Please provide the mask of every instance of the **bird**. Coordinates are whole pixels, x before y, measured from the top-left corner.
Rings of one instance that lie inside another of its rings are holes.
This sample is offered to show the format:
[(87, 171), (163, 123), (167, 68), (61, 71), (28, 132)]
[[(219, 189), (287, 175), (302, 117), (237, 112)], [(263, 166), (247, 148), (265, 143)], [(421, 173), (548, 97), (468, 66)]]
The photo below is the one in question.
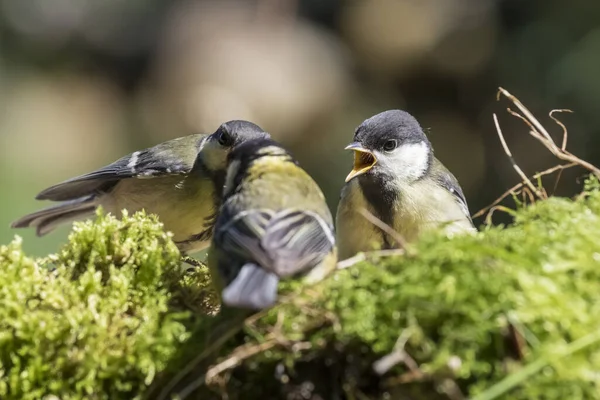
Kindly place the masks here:
[[(345, 259), (358, 253), (372, 250), (397, 248), (401, 246), (396, 237), (400, 237), (406, 243), (415, 242), (422, 232), (433, 229), (442, 229), (449, 235), (476, 231), (472, 221), (466, 199), (456, 177), (434, 156), (432, 146), (419, 123), (411, 114), (402, 110), (387, 110), (367, 119), (356, 128), (353, 142), (344, 148), (354, 152), (354, 167), (346, 178), (341, 193), (336, 215), (337, 242), (340, 259)], [(381, 224), (375, 224), (366, 217), (376, 217)], [(393, 231), (382, 229), (382, 225)]]
[(203, 341), (202, 351), (190, 361), (166, 384), (161, 384), (158, 399), (185, 398), (197, 389), (207, 375), (196, 372), (204, 369), (214, 361), (219, 349), (242, 328), (247, 317), (265, 312), (277, 303), (279, 281), (287, 279), (299, 279), (308, 284), (319, 282), (335, 269), (337, 260), (333, 219), (320, 187), (299, 165), (285, 148), (268, 138), (247, 141), (235, 146), (229, 155), (221, 204), (207, 258), (212, 281), (221, 301), (219, 313), (207, 323), (194, 340)]
[(223, 201), (214, 229), (214, 234), (207, 259), (212, 278), (221, 296), (222, 305), (229, 308), (252, 310), (263, 310), (275, 305), (279, 280), (300, 277), (307, 282), (319, 281), (335, 268), (337, 256), (333, 218), (320, 187), (299, 165), (284, 147), (269, 138), (243, 142), (230, 153), (223, 195)]
[(13, 228), (34, 227), (38, 236), (46, 235), (60, 225), (91, 217), (100, 205), (105, 211), (119, 217), (123, 209), (132, 214), (141, 210), (157, 215), (166, 230), (172, 232), (174, 242), (183, 254), (198, 252), (208, 247), (221, 198), (225, 177), (227, 157), (233, 147), (247, 140), (271, 137), (268, 133), (252, 122), (241, 120), (234, 120), (223, 123), (213, 134), (194, 134), (170, 140), (149, 148), (133, 152), (98, 170), (72, 178), (43, 190), (36, 196), (36, 200), (49, 200), (59, 202), (58, 204), (27, 215), (12, 223)]

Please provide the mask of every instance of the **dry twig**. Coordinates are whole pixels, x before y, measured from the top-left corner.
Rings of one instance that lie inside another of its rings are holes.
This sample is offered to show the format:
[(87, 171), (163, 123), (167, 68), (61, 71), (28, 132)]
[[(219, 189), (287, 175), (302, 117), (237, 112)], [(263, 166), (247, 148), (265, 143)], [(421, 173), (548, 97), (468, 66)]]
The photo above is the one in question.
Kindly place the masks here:
[[(547, 131), (537, 119), (533, 115), (518, 99), (503, 88), (499, 88), (499, 92), (512, 101), (519, 110), (523, 113), (524, 116), (519, 116), (528, 121), (528, 125), (532, 128), (529, 133), (535, 138), (539, 140), (550, 152), (558, 158), (564, 161), (575, 163), (585, 168), (600, 178), (600, 169), (588, 162), (577, 157), (561, 147), (558, 147)], [(553, 112), (569, 112), (571, 111), (562, 109), (560, 110), (553, 110)], [(566, 146), (566, 134), (563, 134), (563, 142), (565, 148)], [(558, 120), (551, 114), (551, 118), (555, 121)], [(508, 111), (517, 116), (518, 114), (510, 110)], [(560, 126), (564, 128), (564, 124), (559, 123)]]
[(396, 342), (393, 351), (373, 363), (373, 370), (379, 375), (383, 375), (400, 362), (404, 362), (410, 370), (419, 370), (418, 366), (415, 361), (411, 358), (405, 350), (405, 346), (412, 333), (411, 329), (408, 328), (403, 330)]
[(561, 147), (561, 148), (564, 152), (566, 149), (568, 137), (568, 131), (565, 125), (552, 114), (557, 113), (565, 112), (570, 113), (574, 111), (567, 109), (555, 109), (550, 111), (549, 115), (555, 122), (557, 124), (563, 129), (563, 139)]
[(382, 258), (404, 255), (406, 254), (405, 249), (390, 249), (388, 250), (384, 250), (368, 252), (359, 253), (354, 256), (344, 260), (338, 262), (337, 269), (345, 269), (353, 266), (361, 262), (368, 261), (376, 261)]
[[(512, 194), (516, 194), (518, 190), (522, 189), (526, 183), (522, 182), (512, 187), (505, 192), (491, 204), (480, 210), (475, 214), (474, 213), (473, 218), (477, 218), (488, 212), (490, 210), (497, 205), (507, 197)], [(555, 166), (544, 171), (538, 173), (532, 176), (532, 179), (537, 180), (543, 176), (548, 175), (561, 170), (570, 168), (579, 165), (576, 163), (569, 163)]]
[(235, 367), (251, 357), (255, 355), (275, 347), (279, 342), (273, 338), (265, 342), (259, 344), (242, 346), (233, 351), (227, 358), (218, 364), (209, 368), (206, 374), (206, 382), (210, 384), (216, 376)]
[(523, 181), (538, 197), (543, 198), (543, 194), (538, 191), (538, 190), (529, 179), (517, 164), (512, 155), (508, 146), (507, 145), (501, 130), (498, 120), (497, 116), (494, 112), (493, 116), (494, 122), (496, 127), (497, 133), (500, 139), (502, 146), (512, 165), (515, 170), (521, 177)]
[(361, 208), (359, 211), (361, 215), (371, 223), (380, 229), (394, 239), (401, 248), (406, 249), (407, 247), (407, 243), (405, 239), (396, 231), (390, 226), (374, 215), (365, 208)]
[[(504, 193), (491, 204), (474, 214), (473, 218), (480, 217), (486, 213), (493, 213), (494, 210), (499, 209), (498, 204), (510, 195), (515, 195), (520, 191), (524, 192), (528, 190), (536, 194), (536, 196), (542, 199), (547, 198), (547, 193), (542, 187), (538, 188), (533, 185), (532, 180), (538, 180), (544, 176), (558, 171), (558, 175), (554, 187), (555, 192), (562, 170), (576, 166), (580, 166), (588, 170), (600, 178), (600, 169), (589, 163), (579, 158), (566, 150), (568, 138), (568, 131), (566, 127), (554, 114), (560, 112), (572, 112), (571, 110), (565, 109), (557, 109), (553, 110), (548, 114), (553, 121), (562, 128), (563, 133), (561, 147), (558, 146), (547, 131), (529, 110), (514, 96), (500, 86), (497, 96), (498, 101), (502, 95), (508, 98), (516, 107), (520, 112), (516, 112), (509, 108), (506, 109), (510, 114), (522, 120), (529, 127), (529, 134), (541, 143), (555, 156), (562, 161), (567, 161), (567, 163), (556, 166), (535, 174), (532, 178), (528, 178), (516, 163), (504, 139), (496, 114), (493, 115), (495, 126), (502, 145), (505, 152), (509, 158), (513, 167), (522, 179), (522, 182), (512, 187)], [(490, 215), (485, 219), (490, 221)]]

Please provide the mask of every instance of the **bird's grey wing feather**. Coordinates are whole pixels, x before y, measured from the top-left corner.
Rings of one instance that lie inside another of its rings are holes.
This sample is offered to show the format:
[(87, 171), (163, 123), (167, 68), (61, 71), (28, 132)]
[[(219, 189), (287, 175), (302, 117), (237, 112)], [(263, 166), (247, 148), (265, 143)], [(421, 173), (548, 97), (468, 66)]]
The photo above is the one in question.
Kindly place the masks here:
[(50, 232), (58, 226), (65, 223), (75, 221), (87, 216), (93, 215), (96, 205), (93, 196), (79, 198), (74, 200), (63, 202), (59, 204), (27, 215), (12, 223), (10, 227), (15, 228), (35, 227), (38, 236), (42, 236)]
[(467, 201), (461, 188), (456, 178), (448, 171), (442, 171), (434, 177), (440, 185), (450, 192), (456, 199), (463, 212), (468, 219), (472, 223)]
[(288, 209), (277, 212), (261, 209), (256, 209), (239, 213), (215, 233), (215, 239), (221, 242), (221, 247), (225, 253), (234, 254), (246, 260), (253, 260), (261, 266), (281, 277), (287, 277), (310, 269), (315, 266), (330, 252), (334, 245), (334, 239), (333, 228), (321, 218), (318, 214), (302, 210)]
[(246, 260), (253, 260), (264, 267), (272, 264), (272, 261), (266, 252), (261, 247), (260, 239), (265, 233), (270, 220), (274, 214), (271, 210), (259, 209), (248, 210), (232, 215), (226, 206), (221, 211), (221, 218), (229, 221), (214, 232), (214, 240), (219, 243), (224, 254)]
[(282, 277), (291, 276), (313, 267), (320, 263), (333, 247), (335, 242), (333, 228), (327, 223), (318, 214), (303, 210), (284, 210), (274, 215), (270, 222), (267, 230), (261, 240), (262, 247), (274, 260), (273, 271)]
[[(134, 152), (98, 170), (70, 179), (46, 189), (37, 195), (35, 199), (44, 200), (63, 201), (100, 193), (110, 190), (119, 180), (129, 178), (149, 178), (170, 175), (177, 175), (189, 173), (193, 166), (194, 157), (182, 157), (180, 153), (185, 138), (179, 138), (156, 146), (152, 148)], [(194, 135), (198, 137), (198, 142), (192, 144), (198, 148), (201, 135)], [(177, 145), (172, 145), (174, 141)]]

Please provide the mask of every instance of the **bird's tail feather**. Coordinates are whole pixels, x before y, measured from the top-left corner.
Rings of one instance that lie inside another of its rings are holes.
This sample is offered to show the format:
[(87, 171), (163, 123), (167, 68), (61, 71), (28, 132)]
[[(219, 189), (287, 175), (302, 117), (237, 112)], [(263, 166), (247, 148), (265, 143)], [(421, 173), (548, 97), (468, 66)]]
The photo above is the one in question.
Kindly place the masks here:
[(58, 226), (64, 224), (78, 220), (93, 214), (97, 205), (94, 197), (89, 196), (62, 203), (27, 215), (12, 223), (10, 227), (15, 228), (35, 227), (38, 236), (42, 236), (50, 232)]
[(222, 299), (223, 303), (231, 307), (235, 307), (259, 310), (268, 308), (274, 305), (277, 299), (277, 289), (279, 280), (278, 276), (252, 263), (249, 263), (244, 265), (234, 280), (222, 291)]

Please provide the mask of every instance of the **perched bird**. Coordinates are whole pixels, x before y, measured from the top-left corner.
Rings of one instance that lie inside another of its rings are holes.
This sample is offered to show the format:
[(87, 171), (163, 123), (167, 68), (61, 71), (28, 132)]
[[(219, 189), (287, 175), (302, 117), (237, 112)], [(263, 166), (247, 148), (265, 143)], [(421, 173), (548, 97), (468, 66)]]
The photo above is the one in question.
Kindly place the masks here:
[(283, 147), (271, 140), (255, 140), (245, 142), (235, 148), (229, 156), (222, 206), (215, 225), (214, 235), (208, 255), (208, 264), (215, 282), (222, 295), (221, 299), (224, 306), (257, 310), (271, 307), (277, 299), (278, 280), (302, 275), (309, 281), (319, 280), (334, 268), (337, 261), (333, 220), (320, 188)]
[(302, 277), (306, 283), (318, 281), (334, 269), (337, 262), (333, 219), (320, 188), (283, 147), (270, 139), (259, 139), (245, 142), (235, 147), (229, 155), (222, 204), (215, 226), (211, 245), (208, 254), (208, 263), (213, 281), (221, 297), (221, 308), (218, 316), (212, 319), (194, 336), (194, 340), (204, 341), (203, 350), (171, 379), (157, 388), (161, 392), (155, 397), (159, 400), (175, 397), (183, 399), (192, 394), (204, 381), (206, 374), (198, 375), (198, 371), (206, 370), (216, 359), (218, 349), (242, 328), (245, 319), (257, 311), (267, 309), (276, 303), (278, 295), (278, 284), (281, 279)]
[(432, 146), (416, 119), (407, 112), (399, 110), (389, 110), (376, 115), (366, 120), (356, 129), (353, 142), (345, 148), (354, 151), (354, 167), (346, 179), (341, 195), (336, 218), (337, 239), (340, 258), (344, 259), (362, 251), (393, 248), (399, 246), (389, 232), (385, 232), (367, 219), (363, 209), (395, 231), (407, 242), (414, 241), (423, 230), (442, 227), (447, 233), (470, 232), (475, 231), (464, 195), (456, 179), (433, 154)]
[(236, 120), (223, 123), (213, 134), (196, 134), (171, 140), (148, 149), (137, 151), (93, 172), (73, 178), (43, 190), (35, 199), (61, 201), (58, 205), (24, 216), (12, 224), (12, 228), (34, 227), (39, 236), (47, 234), (59, 225), (92, 216), (98, 206), (102, 206), (104, 210), (118, 216), (124, 208), (131, 213), (141, 210), (157, 215), (166, 229), (174, 234), (173, 239), (184, 254), (201, 250), (209, 245), (213, 227), (219, 205), (225, 178), (227, 157), (233, 146), (250, 139), (269, 138), (269, 134), (256, 125), (246, 121)]

